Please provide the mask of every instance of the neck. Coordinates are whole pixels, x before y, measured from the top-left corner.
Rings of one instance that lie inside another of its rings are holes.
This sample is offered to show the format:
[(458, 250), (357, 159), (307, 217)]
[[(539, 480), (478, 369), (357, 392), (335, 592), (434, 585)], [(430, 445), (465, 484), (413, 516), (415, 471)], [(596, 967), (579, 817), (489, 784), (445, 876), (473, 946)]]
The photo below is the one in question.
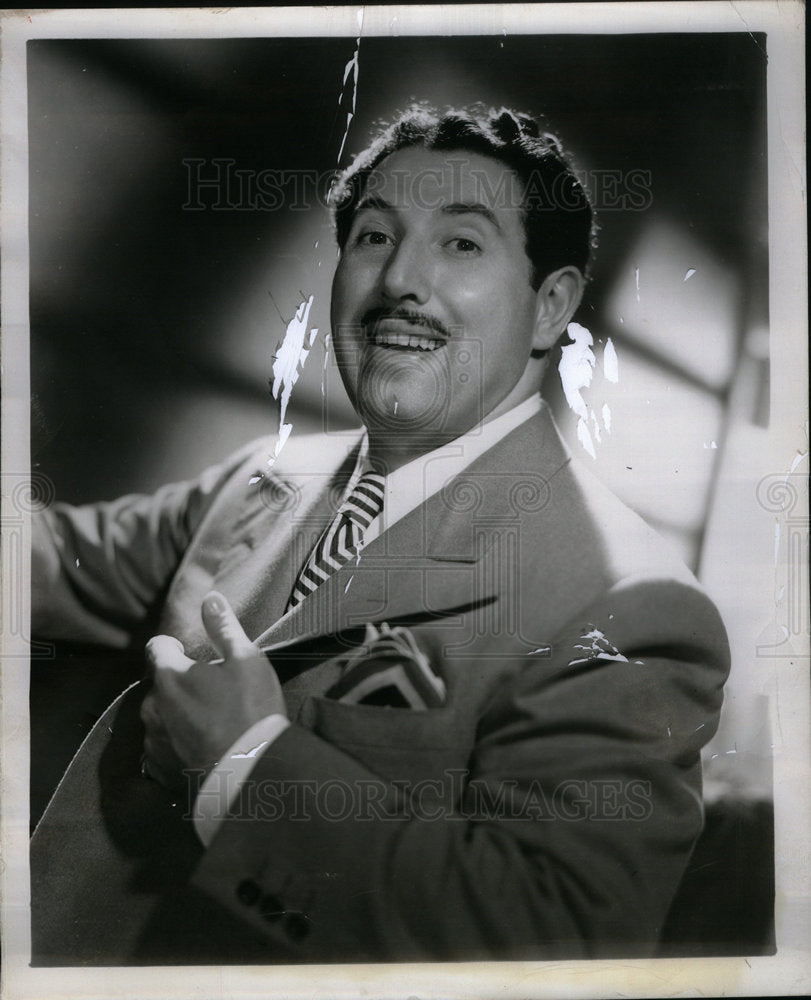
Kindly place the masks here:
[(463, 434), (425, 435), (415, 440), (414, 436), (407, 433), (395, 437), (390, 428), (380, 434), (369, 428), (369, 460), (374, 470), (384, 475), (388, 475), (404, 465), (450, 442)]
[(398, 434), (390, 427), (383, 429), (368, 427), (369, 441), (369, 460), (374, 470), (384, 475), (388, 475), (405, 465), (458, 439), (478, 427), (482, 427), (509, 412), (529, 398), (538, 394), (537, 385), (532, 391), (508, 396), (495, 407), (479, 422), (468, 427), (451, 431), (429, 433), (425, 432), (419, 436), (406, 432)]

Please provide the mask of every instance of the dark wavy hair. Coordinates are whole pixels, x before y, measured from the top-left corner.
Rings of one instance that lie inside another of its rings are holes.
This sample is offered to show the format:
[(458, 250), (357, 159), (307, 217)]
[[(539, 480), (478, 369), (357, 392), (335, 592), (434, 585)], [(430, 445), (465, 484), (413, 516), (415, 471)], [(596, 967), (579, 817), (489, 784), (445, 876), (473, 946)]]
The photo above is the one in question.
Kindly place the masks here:
[(413, 107), (387, 126), (338, 178), (330, 194), (337, 242), (344, 249), (358, 204), (365, 191), (370, 175), (383, 159), (399, 149), (414, 146), (440, 151), (469, 151), (501, 161), (518, 175), (524, 186), (523, 216), (526, 235), (526, 252), (533, 266), (533, 287), (538, 288), (546, 275), (564, 266), (574, 265), (586, 276), (596, 236), (593, 212), (586, 192), (556, 137), (542, 128), (531, 116), (508, 109), (492, 110), (480, 113), (474, 110), (451, 110), (441, 115), (431, 108)]

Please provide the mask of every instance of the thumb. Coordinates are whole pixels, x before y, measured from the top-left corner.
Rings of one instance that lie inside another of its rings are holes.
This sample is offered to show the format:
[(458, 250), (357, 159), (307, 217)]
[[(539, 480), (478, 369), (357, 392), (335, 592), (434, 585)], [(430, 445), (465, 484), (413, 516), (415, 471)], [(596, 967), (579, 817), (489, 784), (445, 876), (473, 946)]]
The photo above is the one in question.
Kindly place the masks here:
[(216, 591), (212, 591), (204, 597), (201, 610), (202, 618), (209, 638), (224, 660), (232, 657), (243, 658), (256, 653), (256, 648), (246, 635), (233, 610), (225, 597)]

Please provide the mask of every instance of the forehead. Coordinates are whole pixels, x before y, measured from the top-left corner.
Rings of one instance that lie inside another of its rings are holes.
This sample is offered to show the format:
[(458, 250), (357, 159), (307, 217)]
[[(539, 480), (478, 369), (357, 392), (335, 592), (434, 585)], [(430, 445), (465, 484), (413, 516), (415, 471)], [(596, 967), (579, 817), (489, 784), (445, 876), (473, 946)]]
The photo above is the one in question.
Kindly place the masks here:
[(517, 173), (497, 159), (464, 150), (437, 151), (415, 146), (398, 150), (383, 159), (369, 177), (359, 204), (382, 202), (395, 209), (410, 209), (437, 210), (450, 205), (465, 205), (480, 206), (498, 215), (502, 220), (511, 216), (520, 222), (523, 210), (523, 184)]

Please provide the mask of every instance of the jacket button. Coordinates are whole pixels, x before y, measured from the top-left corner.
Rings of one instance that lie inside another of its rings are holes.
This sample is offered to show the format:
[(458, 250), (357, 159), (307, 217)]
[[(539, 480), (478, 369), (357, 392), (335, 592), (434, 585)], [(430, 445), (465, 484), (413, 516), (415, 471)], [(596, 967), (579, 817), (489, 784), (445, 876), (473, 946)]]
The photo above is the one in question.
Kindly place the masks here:
[(261, 890), (258, 884), (254, 881), (250, 879), (246, 879), (240, 882), (236, 890), (237, 897), (245, 906), (252, 906), (256, 904), (261, 894)]
[(306, 914), (297, 911), (293, 911), (286, 914), (283, 925), (285, 931), (290, 938), (296, 941), (300, 941), (308, 935), (310, 930), (310, 922)]
[(281, 902), (275, 897), (271, 895), (265, 895), (262, 899), (259, 905), (259, 912), (265, 921), (272, 922), (280, 919), (284, 911)]

